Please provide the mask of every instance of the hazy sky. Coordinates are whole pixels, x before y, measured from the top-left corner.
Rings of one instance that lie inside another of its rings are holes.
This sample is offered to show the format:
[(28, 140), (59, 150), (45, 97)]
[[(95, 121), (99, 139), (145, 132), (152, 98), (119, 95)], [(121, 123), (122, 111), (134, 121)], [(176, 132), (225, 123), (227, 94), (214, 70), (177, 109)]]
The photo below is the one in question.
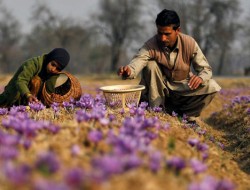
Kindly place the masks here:
[[(3, 5), (9, 10), (13, 13), (14, 16), (18, 19), (22, 26), (22, 31), (29, 31), (31, 28), (31, 24), (29, 24), (31, 15), (32, 6), (33, 6), (38, 2), (44, 2), (50, 7), (53, 12), (54, 10), (56, 14), (60, 14), (63, 17), (71, 17), (81, 21), (86, 21), (90, 18), (89, 17), (91, 14), (96, 12), (98, 8), (98, 4), (100, 0), (2, 0)], [(250, 6), (250, 0), (240, 0), (245, 14), (249, 14)], [(156, 0), (152, 0), (153, 3)]]
[(91, 14), (95, 12), (98, 8), (98, 6), (99, 0), (2, 0), (2, 4), (18, 19), (22, 26), (22, 31), (26, 31), (30, 30), (31, 26), (31, 24), (29, 24), (29, 20), (31, 16), (31, 12), (32, 8), (36, 3), (40, 2), (44, 2), (50, 7), (53, 12), (54, 10), (56, 14), (60, 14), (63, 17), (70, 17), (75, 18), (79, 20), (87, 20)]

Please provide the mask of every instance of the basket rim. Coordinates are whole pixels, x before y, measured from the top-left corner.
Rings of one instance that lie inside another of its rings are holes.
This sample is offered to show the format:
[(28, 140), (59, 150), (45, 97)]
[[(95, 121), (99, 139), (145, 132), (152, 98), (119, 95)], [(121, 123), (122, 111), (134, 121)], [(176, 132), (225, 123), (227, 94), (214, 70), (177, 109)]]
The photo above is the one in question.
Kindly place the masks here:
[(145, 89), (145, 86), (143, 85), (112, 85), (108, 86), (103, 86), (98, 89), (102, 90), (104, 92), (121, 93), (126, 92), (132, 92), (139, 91)]

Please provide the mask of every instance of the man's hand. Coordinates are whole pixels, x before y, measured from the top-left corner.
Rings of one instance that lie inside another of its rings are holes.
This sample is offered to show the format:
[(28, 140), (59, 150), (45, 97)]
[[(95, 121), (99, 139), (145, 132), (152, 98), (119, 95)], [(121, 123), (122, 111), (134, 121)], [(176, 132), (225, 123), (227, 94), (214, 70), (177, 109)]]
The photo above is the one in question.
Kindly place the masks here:
[(131, 75), (131, 69), (127, 66), (123, 66), (119, 68), (117, 73), (118, 75), (119, 76), (123, 76), (121, 77), (125, 79)]
[(192, 74), (190, 77), (190, 79), (188, 85), (189, 86), (191, 90), (195, 90), (196, 89), (202, 84), (203, 80), (199, 77), (196, 75)]

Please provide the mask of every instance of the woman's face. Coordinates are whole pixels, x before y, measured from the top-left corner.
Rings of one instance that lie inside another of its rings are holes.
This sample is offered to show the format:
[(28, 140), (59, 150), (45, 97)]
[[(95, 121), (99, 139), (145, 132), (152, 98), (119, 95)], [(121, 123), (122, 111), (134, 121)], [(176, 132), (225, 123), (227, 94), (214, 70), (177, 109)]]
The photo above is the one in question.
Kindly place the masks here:
[(60, 66), (56, 61), (52, 61), (47, 64), (47, 68), (45, 69), (47, 69), (47, 73), (50, 74), (57, 74), (61, 71)]

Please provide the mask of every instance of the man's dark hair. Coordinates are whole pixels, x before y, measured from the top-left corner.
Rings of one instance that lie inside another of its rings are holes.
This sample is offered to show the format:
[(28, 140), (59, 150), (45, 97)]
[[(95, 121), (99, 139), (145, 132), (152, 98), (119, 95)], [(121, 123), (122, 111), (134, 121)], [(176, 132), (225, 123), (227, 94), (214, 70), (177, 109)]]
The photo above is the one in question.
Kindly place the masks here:
[(173, 25), (173, 29), (175, 30), (180, 27), (180, 20), (178, 15), (175, 11), (171, 10), (163, 9), (165, 10), (163, 10), (158, 14), (156, 19), (155, 21), (156, 25), (161, 26), (168, 26)]

